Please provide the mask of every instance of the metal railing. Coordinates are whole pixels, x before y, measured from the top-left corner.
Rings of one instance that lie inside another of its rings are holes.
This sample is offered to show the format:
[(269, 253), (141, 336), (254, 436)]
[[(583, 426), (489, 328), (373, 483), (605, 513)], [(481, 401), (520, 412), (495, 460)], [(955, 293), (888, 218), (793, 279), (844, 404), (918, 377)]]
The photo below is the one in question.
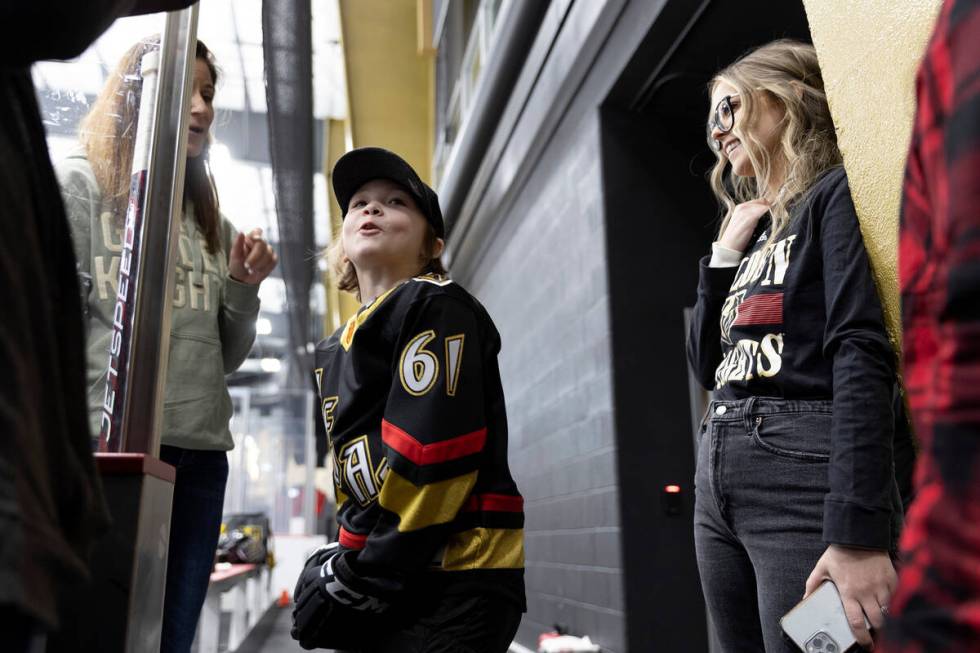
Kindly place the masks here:
[(130, 258), (129, 264), (120, 265), (119, 292), (109, 368), (117, 373), (108, 375), (99, 451), (146, 453), (157, 458), (159, 453), (164, 387), (166, 380), (175, 268), (182, 211), (189, 111), (197, 37), (198, 5), (187, 9), (167, 14), (159, 52), (147, 55), (142, 103), (140, 110), (130, 198), (125, 224), (123, 260)]

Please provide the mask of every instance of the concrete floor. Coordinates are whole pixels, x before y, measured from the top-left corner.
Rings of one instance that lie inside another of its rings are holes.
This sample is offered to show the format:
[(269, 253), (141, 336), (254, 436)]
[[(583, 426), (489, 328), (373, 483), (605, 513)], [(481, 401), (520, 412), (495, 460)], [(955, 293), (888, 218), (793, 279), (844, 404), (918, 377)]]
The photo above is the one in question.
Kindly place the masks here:
[(298, 653), (304, 651), (295, 640), (290, 637), (291, 617), (292, 606), (281, 608), (273, 605), (256, 625), (235, 653)]

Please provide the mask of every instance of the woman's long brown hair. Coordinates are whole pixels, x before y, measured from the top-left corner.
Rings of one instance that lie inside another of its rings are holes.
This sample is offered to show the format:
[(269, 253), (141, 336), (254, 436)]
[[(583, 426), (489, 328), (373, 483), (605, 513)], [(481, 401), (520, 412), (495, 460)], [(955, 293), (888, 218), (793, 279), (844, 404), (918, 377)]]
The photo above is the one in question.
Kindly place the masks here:
[[(128, 202), (136, 126), (142, 91), (140, 68), (142, 57), (149, 52), (159, 50), (160, 38), (155, 36), (141, 41), (127, 51), (107, 81), (89, 112), (79, 125), (79, 137), (104, 198), (111, 203), (114, 218), (118, 226), (122, 226)], [(201, 155), (187, 158), (184, 191), (184, 208), (191, 201), (197, 222), (204, 236), (209, 253), (214, 254), (222, 249), (221, 226), (218, 197), (209, 163), (209, 143), (206, 143)], [(218, 72), (213, 55), (203, 42), (197, 41), (196, 58), (205, 62), (216, 86), (218, 81)]]

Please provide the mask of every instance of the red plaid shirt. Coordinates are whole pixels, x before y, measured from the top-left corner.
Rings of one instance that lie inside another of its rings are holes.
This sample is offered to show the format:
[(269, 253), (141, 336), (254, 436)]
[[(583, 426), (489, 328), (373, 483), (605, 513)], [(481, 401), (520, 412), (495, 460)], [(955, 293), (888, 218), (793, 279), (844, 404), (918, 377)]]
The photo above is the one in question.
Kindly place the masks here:
[(886, 630), (884, 651), (905, 653), (980, 652), (980, 1), (946, 0), (917, 77), (918, 106), (904, 184), (899, 256), (903, 314), (905, 382), (922, 453), (916, 473), (916, 495), (902, 540), (903, 566), (891, 608), (892, 618)]

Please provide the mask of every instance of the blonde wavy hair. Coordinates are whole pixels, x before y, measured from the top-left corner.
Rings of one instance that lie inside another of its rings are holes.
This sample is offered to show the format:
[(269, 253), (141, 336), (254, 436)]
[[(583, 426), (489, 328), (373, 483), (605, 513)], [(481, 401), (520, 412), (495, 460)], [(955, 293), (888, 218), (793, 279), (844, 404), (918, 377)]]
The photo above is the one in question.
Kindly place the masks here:
[[(760, 198), (774, 176), (782, 175), (782, 185), (768, 196), (773, 224), (770, 242), (788, 224), (792, 207), (827, 170), (843, 163), (824, 88), (824, 84), (814, 46), (784, 38), (760, 47), (746, 54), (716, 74), (709, 84), (709, 98), (719, 83), (725, 83), (735, 88), (741, 102), (739, 111), (742, 115), (731, 132), (740, 140), (755, 173), (754, 177), (727, 175), (728, 161), (721, 151), (716, 151), (716, 163), (710, 173), (709, 182), (724, 211), (718, 236), (724, 233), (736, 204)], [(774, 104), (784, 113), (777, 127), (781, 130), (775, 152), (769, 153), (752, 131), (757, 121), (756, 108), (766, 104)], [(713, 141), (709, 132), (709, 143)]]

